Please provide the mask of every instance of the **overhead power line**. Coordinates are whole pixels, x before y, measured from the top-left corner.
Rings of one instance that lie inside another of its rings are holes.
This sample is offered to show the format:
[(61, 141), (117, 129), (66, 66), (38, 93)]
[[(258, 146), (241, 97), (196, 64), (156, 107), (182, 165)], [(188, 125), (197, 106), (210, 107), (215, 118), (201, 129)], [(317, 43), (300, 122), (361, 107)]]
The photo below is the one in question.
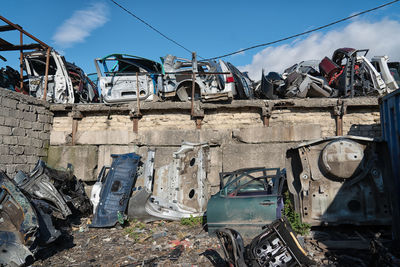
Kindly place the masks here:
[(260, 47), (271, 45), (277, 43), (291, 39), (304, 35), (323, 29), (339, 23), (350, 19), (359, 16), (363, 14), (368, 13), (373, 11), (384, 7), (395, 3), (400, 1), (400, 0), (395, 0), (379, 6), (363, 11), (342, 19), (333, 22), (313, 29), (297, 34), (287, 37), (274, 41), (257, 45), (256, 45), (223, 55), (207, 59), (208, 60), (213, 60), (222, 58), (226, 57), (246, 51)]
[[(154, 27), (136, 15), (121, 5), (117, 2), (113, 0), (109, 0), (112, 2), (120, 8), (138, 20), (162, 36), (166, 39), (172, 42), (185, 50), (190, 53), (192, 53), (192, 51), (187, 48), (171, 38), (170, 38)], [(199, 57), (201, 58), (200, 55)]]

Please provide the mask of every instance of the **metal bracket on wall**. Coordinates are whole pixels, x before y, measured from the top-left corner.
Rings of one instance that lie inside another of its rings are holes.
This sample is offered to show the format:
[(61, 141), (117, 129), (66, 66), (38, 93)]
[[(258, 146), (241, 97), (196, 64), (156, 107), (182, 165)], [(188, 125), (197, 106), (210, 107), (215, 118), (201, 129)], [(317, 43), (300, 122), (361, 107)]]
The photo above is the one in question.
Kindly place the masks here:
[(202, 120), (204, 119), (204, 111), (202, 107), (200, 102), (196, 101), (196, 102), (193, 106), (193, 108), (191, 114), (192, 119), (195, 120), (196, 125), (196, 129), (201, 129)]
[(272, 114), (272, 110), (274, 105), (273, 103), (265, 102), (265, 107), (262, 107), (262, 113), (261, 115), (263, 122), (264, 127), (269, 127), (269, 120)]
[(138, 133), (138, 129), (139, 125), (138, 124), (139, 120), (143, 117), (142, 114), (137, 112), (133, 109), (131, 109), (131, 112), (130, 110), (129, 115), (133, 123), (133, 131), (134, 133)]
[(82, 113), (82, 112), (74, 110), (70, 112), (69, 115), (73, 119), (72, 122), (72, 139), (71, 144), (74, 145), (75, 145), (77, 136), (76, 136), (78, 129), (78, 121), (82, 119), (84, 117)]
[(347, 112), (347, 105), (345, 101), (341, 99), (338, 99), (337, 104), (334, 108), (333, 112), (335, 117), (336, 127), (336, 136), (342, 136), (343, 134), (343, 117)]

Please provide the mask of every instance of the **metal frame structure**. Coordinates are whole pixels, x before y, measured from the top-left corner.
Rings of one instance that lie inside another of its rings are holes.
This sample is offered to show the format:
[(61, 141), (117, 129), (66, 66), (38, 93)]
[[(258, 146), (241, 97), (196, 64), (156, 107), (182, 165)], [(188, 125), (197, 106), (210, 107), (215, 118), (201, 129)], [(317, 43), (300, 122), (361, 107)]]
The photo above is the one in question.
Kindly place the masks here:
[[(0, 37), (0, 51), (13, 51), (20, 50), (20, 77), (21, 81), (20, 84), (21, 90), (23, 87), (23, 50), (46, 50), (46, 63), (45, 78), (44, 93), (43, 100), (46, 100), (48, 81), (48, 76), (49, 62), (51, 47), (23, 29), (20, 25), (13, 23), (2, 16), (0, 16), (0, 19), (8, 25), (0, 25), (0, 32), (3, 32), (17, 30), (20, 32), (20, 43), (15, 45), (7, 41)], [(37, 42), (38, 43), (26, 44), (23, 43), (23, 36), (25, 35)]]

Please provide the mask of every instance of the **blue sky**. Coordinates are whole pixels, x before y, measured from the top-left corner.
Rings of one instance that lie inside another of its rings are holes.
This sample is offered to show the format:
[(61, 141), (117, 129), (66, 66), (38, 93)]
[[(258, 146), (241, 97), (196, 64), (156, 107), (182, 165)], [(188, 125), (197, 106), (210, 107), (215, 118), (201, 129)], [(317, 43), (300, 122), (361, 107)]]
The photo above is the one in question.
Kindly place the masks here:
[[(310, 29), (379, 5), (388, 1), (367, 1), (363, 0), (344, 1), (340, 0), (334, 1), (246, 1), (207, 0), (199, 1), (148, 1), (116, 0), (121, 4), (168, 36), (205, 58), (216, 56), (254, 45), (271, 41)], [(95, 72), (93, 59), (113, 53), (127, 53), (159, 61), (159, 57), (169, 54), (191, 58), (189, 53), (159, 35), (109, 1), (71, 0), (67, 1), (41, 0), (14, 0), (2, 5), (0, 14), (15, 23), (64, 54), (67, 60), (76, 63), (88, 73)], [(248, 71), (255, 79), (263, 68), (280, 72), (286, 67), (300, 60), (320, 59), (324, 56), (331, 56), (335, 48), (346, 46), (371, 49), (371, 55), (389, 54), (391, 60), (400, 60), (400, 2), (355, 19), (331, 27), (310, 36), (277, 44), (268, 48), (258, 48), (226, 59), (242, 69)], [(18, 52), (2, 52), (1, 54), (9, 60), (5, 63), (0, 62), (0, 67), (6, 64), (18, 69)], [(19, 37), (17, 33), (0, 33), (2, 38), (17, 42)]]

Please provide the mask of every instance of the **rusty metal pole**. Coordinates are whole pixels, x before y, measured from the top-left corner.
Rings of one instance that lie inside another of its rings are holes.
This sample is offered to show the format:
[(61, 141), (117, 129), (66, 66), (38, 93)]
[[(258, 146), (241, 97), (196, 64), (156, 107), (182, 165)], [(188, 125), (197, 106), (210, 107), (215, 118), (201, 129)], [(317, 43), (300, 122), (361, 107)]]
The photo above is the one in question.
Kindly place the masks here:
[(13, 27), (24, 34), (31, 38), (35, 41), (37, 42), (46, 48), (50, 48), (50, 46), (40, 40), (29, 33), (23, 30), (20, 26), (13, 23), (2, 16), (0, 16), (0, 20), (1, 20), (5, 22)]
[(194, 113), (194, 104), (195, 86), (196, 74), (195, 72), (197, 71), (196, 52), (192, 52), (192, 84), (191, 101), (191, 114), (193, 117)]
[(48, 75), (49, 65), (50, 51), (50, 47), (47, 48), (46, 57), (46, 61), (45, 78), (44, 91), (43, 96), (43, 100), (47, 101), (46, 100), (47, 95), (48, 81)]
[(83, 114), (81, 112), (77, 111), (73, 111), (68, 115), (72, 117), (72, 132), (71, 137), (72, 135), (72, 139), (71, 141), (72, 145), (75, 145), (76, 143), (77, 137), (78, 125), (78, 121), (82, 119), (83, 118)]
[(336, 124), (336, 136), (343, 136), (343, 123), (342, 116), (338, 115), (335, 116)]
[(76, 136), (78, 128), (78, 120), (74, 118), (73, 117), (72, 124), (72, 142), (71, 142), (73, 146), (75, 145), (76, 141)]
[(191, 114), (193, 117), (194, 113), (194, 101), (195, 89), (195, 85), (196, 75), (193, 71), (192, 78), (192, 84), (191, 99)]
[(337, 104), (334, 108), (334, 112), (336, 127), (336, 135), (339, 136), (343, 136), (343, 117), (347, 112), (347, 107), (346, 102), (340, 99), (338, 99)]
[(139, 89), (139, 76), (137, 71), (136, 74), (136, 87), (137, 103), (137, 112), (140, 116), (141, 113), (140, 110), (140, 96), (139, 92), (140, 94)]
[(270, 118), (272, 113), (273, 105), (272, 103), (266, 102), (265, 105), (265, 107), (262, 107), (261, 114), (261, 115), (263, 122), (264, 127), (269, 127), (270, 125)]
[(133, 116), (133, 131), (134, 133), (138, 133), (138, 124), (141, 114), (140, 110), (140, 106), (139, 83), (139, 75), (137, 71), (136, 74), (136, 88), (137, 106), (137, 111)]
[(264, 127), (269, 127), (269, 117), (265, 116), (263, 116), (263, 123)]
[(23, 47), (22, 49), (23, 43), (23, 34), (20, 30), (20, 47), (21, 45), (20, 54), (20, 89), (22, 93), (23, 90)]

